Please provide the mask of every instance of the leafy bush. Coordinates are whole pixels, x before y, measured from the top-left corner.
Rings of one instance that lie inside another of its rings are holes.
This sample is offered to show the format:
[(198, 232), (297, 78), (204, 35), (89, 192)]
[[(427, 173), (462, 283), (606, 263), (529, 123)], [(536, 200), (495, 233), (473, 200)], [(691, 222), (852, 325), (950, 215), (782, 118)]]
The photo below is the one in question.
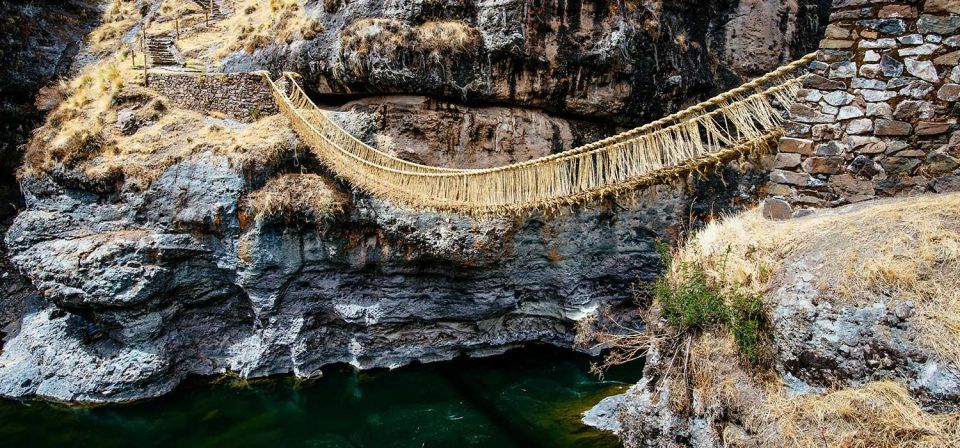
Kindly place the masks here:
[(706, 270), (700, 261), (675, 261), (665, 245), (657, 245), (664, 263), (671, 268), (669, 274), (662, 276), (653, 284), (652, 293), (654, 300), (659, 304), (661, 313), (668, 323), (682, 332), (692, 332), (724, 326), (733, 335), (741, 355), (748, 363), (757, 366), (769, 361), (769, 324), (761, 295), (742, 292), (736, 288), (725, 289), (720, 285), (727, 284), (723, 280), (713, 281), (707, 277)]

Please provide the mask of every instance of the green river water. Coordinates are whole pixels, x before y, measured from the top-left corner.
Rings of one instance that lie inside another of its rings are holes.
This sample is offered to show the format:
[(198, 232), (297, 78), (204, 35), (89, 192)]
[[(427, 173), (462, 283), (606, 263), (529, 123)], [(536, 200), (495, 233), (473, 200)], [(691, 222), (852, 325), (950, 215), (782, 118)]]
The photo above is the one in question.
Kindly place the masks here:
[(409, 366), (391, 371), (381, 370), (359, 372), (345, 365), (326, 368), (324, 377), (304, 382), (285, 377), (241, 384), (229, 381), (192, 381), (166, 397), (127, 405), (80, 408), (39, 401), (0, 401), (0, 446), (39, 448), (57, 446), (90, 447), (496, 447), (619, 447), (616, 437), (582, 426), (579, 415), (606, 396), (620, 392), (640, 378), (641, 363), (613, 369), (602, 382), (588, 372), (590, 357), (546, 347), (530, 347), (494, 357)]

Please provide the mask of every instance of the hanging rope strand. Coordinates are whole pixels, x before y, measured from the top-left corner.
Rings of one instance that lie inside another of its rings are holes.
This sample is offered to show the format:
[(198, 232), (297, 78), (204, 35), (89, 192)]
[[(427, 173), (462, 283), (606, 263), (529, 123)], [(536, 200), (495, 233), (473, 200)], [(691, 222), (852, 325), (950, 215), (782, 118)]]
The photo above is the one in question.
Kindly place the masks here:
[(295, 131), (331, 171), (352, 185), (373, 195), (418, 208), (481, 214), (518, 212), (535, 209), (550, 210), (664, 183), (770, 145), (781, 135), (782, 111), (795, 102), (802, 78), (787, 76), (813, 58), (808, 56), (749, 83), (665, 118), (610, 138), (552, 155), (514, 164), (484, 169), (461, 169), (433, 167), (406, 161), (365, 144), (339, 126), (307, 96), (291, 74), (285, 76), (286, 92), (266, 75), (280, 110), (290, 121)]

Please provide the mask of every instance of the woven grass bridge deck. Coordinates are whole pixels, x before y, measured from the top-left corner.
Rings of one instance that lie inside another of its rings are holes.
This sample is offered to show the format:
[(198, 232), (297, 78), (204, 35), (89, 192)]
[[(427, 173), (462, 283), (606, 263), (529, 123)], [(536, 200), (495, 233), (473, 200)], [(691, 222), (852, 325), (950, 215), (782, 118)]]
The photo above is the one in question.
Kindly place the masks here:
[(638, 128), (586, 145), (555, 154), (523, 162), (488, 169), (462, 169), (434, 167), (403, 160), (363, 143), (337, 124), (309, 98), (292, 73), (285, 73), (281, 79), (274, 80), (264, 73), (264, 77), (272, 89), (280, 111), (288, 118), (297, 134), (332, 172), (358, 189), (412, 208), (466, 213), (476, 215), (517, 213), (537, 209), (542, 210), (579, 204), (673, 181), (709, 167), (720, 165), (749, 153), (766, 150), (774, 146), (781, 135), (785, 112), (795, 101), (803, 76), (797, 73), (816, 56), (811, 54), (750, 82), (689, 108)]

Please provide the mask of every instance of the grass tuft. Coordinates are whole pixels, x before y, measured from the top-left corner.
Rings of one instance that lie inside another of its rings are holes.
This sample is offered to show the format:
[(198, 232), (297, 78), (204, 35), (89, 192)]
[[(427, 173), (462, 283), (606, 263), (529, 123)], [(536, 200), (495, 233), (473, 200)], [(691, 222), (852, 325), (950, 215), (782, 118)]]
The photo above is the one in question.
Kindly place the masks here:
[(265, 186), (249, 195), (247, 199), (248, 210), (258, 220), (269, 218), (277, 218), (289, 221), (300, 219), (314, 223), (326, 223), (332, 221), (337, 214), (343, 212), (348, 202), (348, 197), (328, 180), (316, 174), (284, 174), (269, 180)]
[(662, 317), (681, 334), (720, 327), (727, 329), (733, 335), (742, 358), (751, 366), (758, 367), (769, 361), (771, 339), (769, 322), (761, 295), (746, 292), (738, 286), (726, 284), (722, 275), (718, 278), (710, 278), (701, 259), (675, 259), (667, 247), (660, 245), (661, 258), (668, 268), (668, 274), (659, 278), (652, 286), (652, 295)]

